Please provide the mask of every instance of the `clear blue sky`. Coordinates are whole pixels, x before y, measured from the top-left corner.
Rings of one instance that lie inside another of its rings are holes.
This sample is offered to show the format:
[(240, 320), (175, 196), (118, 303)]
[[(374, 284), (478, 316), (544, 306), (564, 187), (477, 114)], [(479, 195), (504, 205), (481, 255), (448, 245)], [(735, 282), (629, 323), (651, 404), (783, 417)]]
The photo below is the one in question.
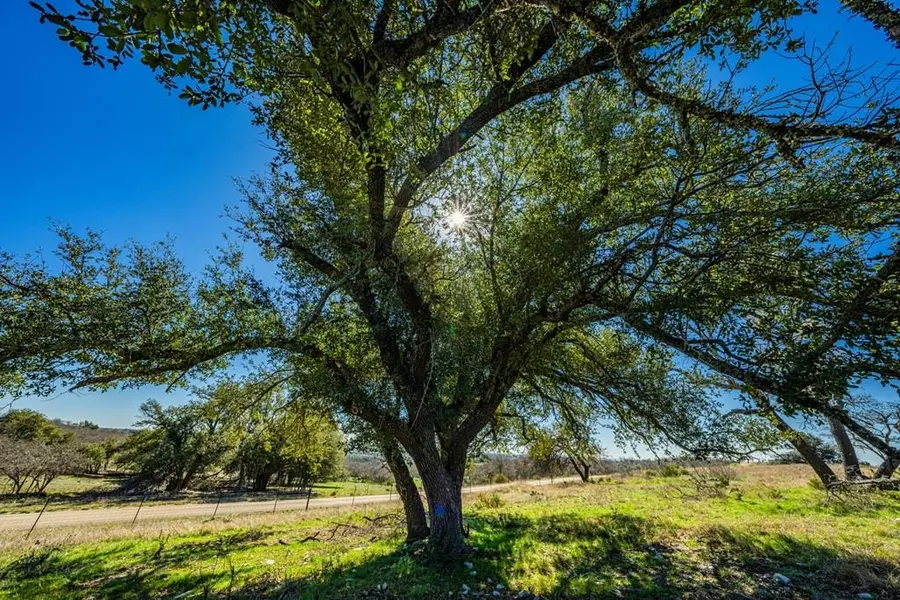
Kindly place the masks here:
[[(240, 202), (232, 180), (265, 170), (269, 154), (264, 133), (252, 127), (248, 110), (240, 106), (202, 112), (166, 92), (143, 66), (132, 62), (117, 71), (83, 67), (76, 52), (55, 38), (53, 27), (39, 25), (35, 11), (23, 0), (3, 0), (0, 9), (0, 67), (7, 90), (0, 97), (0, 248), (20, 254), (54, 246), (55, 239), (48, 229), (51, 220), (81, 229), (89, 227), (104, 233), (107, 242), (115, 244), (132, 238), (145, 243), (171, 236), (191, 270), (202, 266), (229, 226), (223, 207)], [(157, 388), (104, 393), (61, 394), (53, 399), (26, 399), (17, 406), (35, 408), (51, 416), (72, 420), (89, 419), (105, 426), (130, 426), (141, 401), (152, 396), (170, 404), (184, 401), (184, 393), (165, 395)], [(881, 35), (859, 19), (849, 20), (826, 1), (820, 15), (804, 19), (802, 26), (809, 38), (825, 44), (838, 31), (838, 53), (852, 45), (859, 65), (896, 56)], [(782, 62), (768, 58), (752, 71), (748, 82), (788, 81), (798, 74), (795, 68), (786, 70)], [(69, 5), (65, 0), (58, 0), (59, 9)]]
[[(89, 227), (103, 233), (106, 241), (113, 244), (132, 239), (148, 243), (171, 235), (190, 269), (200, 268), (230, 226), (223, 209), (240, 201), (233, 179), (265, 171), (270, 156), (264, 132), (250, 125), (249, 110), (241, 106), (205, 111), (191, 107), (164, 90), (142, 64), (129, 63), (117, 71), (83, 67), (76, 51), (56, 39), (53, 27), (39, 25), (36, 12), (23, 0), (3, 0), (0, 8), (0, 71), (8, 85), (0, 98), (0, 247), (9, 252), (22, 253), (55, 246), (55, 238), (48, 230), (51, 220), (82, 230)], [(55, 398), (24, 400), (16, 406), (35, 408), (51, 416), (72, 420), (89, 419), (106, 426), (129, 426), (134, 422), (139, 403), (152, 396), (166, 402), (184, 401), (183, 392), (164, 396), (162, 390), (150, 389), (61, 395)], [(67, 0), (57, 2), (61, 11)]]

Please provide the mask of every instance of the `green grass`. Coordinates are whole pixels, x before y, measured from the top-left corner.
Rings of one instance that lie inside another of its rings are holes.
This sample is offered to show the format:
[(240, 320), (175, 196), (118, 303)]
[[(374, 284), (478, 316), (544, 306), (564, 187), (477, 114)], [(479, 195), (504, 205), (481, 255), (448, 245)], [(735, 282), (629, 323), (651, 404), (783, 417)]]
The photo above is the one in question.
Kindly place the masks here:
[(321, 483), (314, 485), (314, 492), (320, 497), (343, 497), (369, 495), (379, 495), (392, 493), (396, 493), (393, 487), (394, 486), (362, 482), (359, 483), (350, 481), (334, 481)]
[[(612, 477), (591, 485), (573, 484), (535, 488), (520, 486), (470, 499), (467, 512), (474, 551), (471, 570), (464, 565), (436, 566), (424, 562), (421, 547), (404, 547), (397, 518), (371, 522), (364, 514), (345, 511), (303, 519), (303, 514), (261, 516), (250, 522), (179, 524), (178, 533), (165, 538), (146, 530), (133, 540), (118, 530), (102, 541), (62, 543), (58, 535), (36, 545), (12, 544), (0, 558), (0, 596), (12, 598), (456, 598), (464, 586), (490, 594), (498, 582), (505, 587), (500, 596), (511, 598), (524, 589), (547, 598), (851, 598), (863, 591), (882, 599), (900, 597), (900, 497), (896, 494), (863, 495), (832, 502), (806, 484), (808, 473), (793, 467), (748, 467), (740, 469), (741, 478), (714, 496), (698, 495), (688, 478)], [(790, 577), (790, 588), (774, 580), (775, 572)]]

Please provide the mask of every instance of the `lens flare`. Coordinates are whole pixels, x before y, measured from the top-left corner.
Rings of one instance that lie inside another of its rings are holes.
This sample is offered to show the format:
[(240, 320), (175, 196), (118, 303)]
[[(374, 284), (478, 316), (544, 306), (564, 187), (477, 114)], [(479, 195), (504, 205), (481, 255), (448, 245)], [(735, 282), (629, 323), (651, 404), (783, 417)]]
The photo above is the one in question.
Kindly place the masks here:
[(458, 230), (464, 228), (468, 223), (469, 219), (469, 215), (465, 212), (459, 209), (454, 209), (451, 213), (447, 215), (446, 220), (447, 225), (449, 229)]

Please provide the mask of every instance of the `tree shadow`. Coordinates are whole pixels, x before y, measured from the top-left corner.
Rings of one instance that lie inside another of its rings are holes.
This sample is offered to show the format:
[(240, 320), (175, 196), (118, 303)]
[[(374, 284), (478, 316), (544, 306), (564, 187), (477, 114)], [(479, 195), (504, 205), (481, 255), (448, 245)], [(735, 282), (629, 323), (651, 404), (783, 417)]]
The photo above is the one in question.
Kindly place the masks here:
[[(289, 599), (398, 598), (529, 598), (525, 590), (513, 587), (512, 582), (528, 581), (537, 586), (542, 598), (599, 599), (603, 598), (788, 599), (838, 600), (866, 592), (878, 599), (900, 597), (900, 571), (897, 564), (861, 554), (842, 552), (790, 535), (742, 531), (721, 526), (709, 527), (689, 539), (651, 520), (617, 513), (590, 517), (576, 512), (537, 517), (491, 513), (470, 519), (473, 554), (466, 564), (437, 565), (428, 561), (422, 544), (402, 545), (398, 536), (380, 532), (381, 549), (357, 559), (346, 559), (346, 549), (376, 540), (367, 529), (349, 540), (267, 540), (268, 534), (255, 529), (198, 541), (187, 540), (168, 545), (165, 540), (143, 540), (137, 553), (133, 541), (105, 545), (103, 551), (39, 549), (0, 569), (1, 591), (10, 591), (15, 598), (204, 598), (220, 600), (270, 598)], [(281, 544), (299, 551), (291, 556), (314, 554), (317, 560), (298, 577), (276, 569), (245, 569), (231, 564), (231, 553), (270, 544)], [(214, 558), (218, 567), (208, 573), (191, 566)]]
[[(266, 535), (252, 530), (217, 537), (213, 540), (180, 543), (169, 547), (167, 537), (156, 540), (126, 541), (114, 544), (104, 550), (88, 552), (68, 551), (55, 546), (39, 547), (0, 568), (1, 591), (9, 592), (11, 597), (24, 600), (51, 598), (112, 598), (145, 599), (165, 597), (185, 592), (197, 592), (202, 596), (211, 597), (213, 587), (222, 582), (222, 572), (204, 572), (190, 569), (191, 564), (217, 557), (226, 559), (229, 552), (252, 546)], [(178, 569), (179, 575), (173, 579), (165, 574)], [(141, 550), (134, 551), (137, 544)]]

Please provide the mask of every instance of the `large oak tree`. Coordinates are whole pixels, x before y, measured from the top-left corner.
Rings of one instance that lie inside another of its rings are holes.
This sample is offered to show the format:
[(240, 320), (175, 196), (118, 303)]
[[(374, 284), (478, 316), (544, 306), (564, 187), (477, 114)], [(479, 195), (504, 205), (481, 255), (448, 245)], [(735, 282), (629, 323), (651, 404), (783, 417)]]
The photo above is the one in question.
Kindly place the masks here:
[[(668, 355), (649, 354), (658, 385), (630, 385), (619, 361), (630, 331), (646, 334), (738, 380), (801, 406), (823, 411), (825, 404), (705, 359), (672, 323), (748, 319), (738, 309), (783, 298), (820, 258), (830, 270), (843, 255), (863, 278), (868, 265), (855, 242), (830, 255), (818, 249), (832, 233), (893, 232), (896, 185), (891, 154), (900, 146), (888, 85), (862, 97), (845, 93), (861, 76), (848, 70), (775, 97), (705, 83), (706, 69), (722, 58), (745, 64), (767, 49), (797, 50), (785, 20), (809, 8), (795, 1), (713, 2), (452, 1), (312, 2), (301, 0), (82, 0), (70, 15), (47, 4), (38, 10), (90, 64), (115, 66), (135, 55), (190, 103), (207, 107), (238, 100), (249, 102), (279, 151), (269, 176), (246, 184), (247, 207), (234, 213), (241, 233), (278, 267), (277, 281), (258, 280), (229, 249), (198, 279), (189, 277), (169, 247), (106, 249), (96, 235), (79, 236), (63, 229), (57, 262), (3, 256), (0, 278), (0, 385), (13, 394), (50, 391), (60, 384), (83, 387), (182, 381), (223, 368), (235, 356), (262, 352), (409, 453), (424, 481), (433, 549), (450, 558), (464, 553), (461, 488), (468, 449), (506, 403), (548, 401), (568, 395), (593, 398), (609, 410), (674, 436), (708, 399), (672, 401), (666, 390), (681, 384)], [(807, 349), (816, 361), (857, 325), (851, 318)], [(792, 271), (795, 254), (806, 259)]]

